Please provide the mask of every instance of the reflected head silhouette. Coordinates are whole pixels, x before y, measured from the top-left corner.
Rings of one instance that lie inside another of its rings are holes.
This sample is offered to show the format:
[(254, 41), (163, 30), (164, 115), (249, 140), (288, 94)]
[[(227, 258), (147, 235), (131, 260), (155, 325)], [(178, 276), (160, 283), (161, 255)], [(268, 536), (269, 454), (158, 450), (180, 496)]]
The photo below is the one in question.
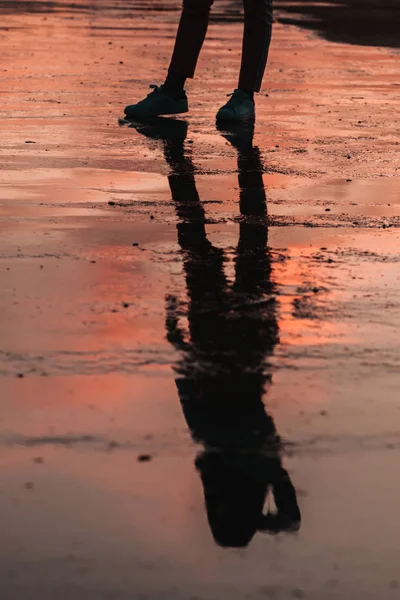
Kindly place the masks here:
[[(274, 534), (283, 531), (298, 531), (300, 524), (300, 512), (297, 505), (296, 494), (287, 472), (282, 467), (279, 459), (271, 450), (271, 457), (266, 453), (251, 453), (246, 454), (210, 451), (197, 456), (196, 465), (203, 483), (208, 521), (215, 541), (219, 546), (240, 548), (247, 546), (258, 531)], [(264, 505), (269, 491), (271, 491), (275, 502), (276, 510), (263, 513)]]
[[(268, 220), (266, 194), (263, 182), (263, 168), (259, 150), (253, 143), (254, 125), (225, 127), (221, 132), (237, 151), (238, 177), (240, 192), (239, 240), (233, 257), (235, 269), (234, 282), (230, 284), (224, 271), (225, 251), (209, 242), (206, 231), (206, 215), (196, 188), (194, 167), (191, 155), (185, 152), (186, 122), (158, 118), (144, 123), (131, 123), (137, 131), (149, 138), (162, 140), (165, 159), (170, 168), (168, 179), (178, 219), (177, 227), (178, 241), (182, 254), (187, 296), (187, 302), (170, 294), (166, 300), (166, 334), (169, 341), (180, 353), (181, 357), (175, 366), (176, 384), (184, 416), (194, 440), (205, 448), (196, 458), (196, 466), (202, 481), (209, 525), (216, 543), (225, 547), (246, 547), (257, 531), (274, 532), (299, 529), (300, 514), (293, 485), (281, 462), (281, 442), (272, 419), (266, 412), (263, 397), (266, 387), (272, 380), (268, 359), (272, 356), (279, 338), (275, 287), (272, 278), (272, 259), (268, 244)], [(264, 513), (264, 506), (269, 490), (274, 498), (276, 511)], [(180, 324), (181, 315), (187, 317), (188, 331), (184, 330)]]

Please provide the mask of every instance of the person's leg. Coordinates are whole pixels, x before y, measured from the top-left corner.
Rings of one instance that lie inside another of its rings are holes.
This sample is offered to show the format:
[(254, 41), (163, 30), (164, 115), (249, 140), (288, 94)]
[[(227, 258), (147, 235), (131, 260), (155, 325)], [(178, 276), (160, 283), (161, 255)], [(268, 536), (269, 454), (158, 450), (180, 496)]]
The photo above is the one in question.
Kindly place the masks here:
[(272, 0), (243, 0), (244, 10), (244, 28), (242, 52), (242, 60), (238, 87), (251, 95), (260, 90), (268, 56), (272, 30)]
[(197, 62), (207, 31), (210, 9), (214, 0), (183, 0), (183, 10), (177, 34), (174, 51), (171, 60), (166, 80), (162, 86), (154, 86), (154, 91), (143, 100), (137, 103), (125, 107), (125, 114), (128, 119), (140, 119), (163, 115), (180, 114), (188, 111), (188, 103), (184, 87), (186, 78), (193, 78)]
[(242, 49), (242, 59), (238, 85), (238, 89), (232, 94), (230, 100), (217, 112), (217, 121), (241, 121), (255, 119), (255, 113), (254, 92), (258, 92), (260, 89), (268, 56), (272, 30), (272, 0), (243, 0), (244, 12), (244, 29)]
[(199, 56), (206, 34), (208, 26), (209, 15), (213, 0), (183, 0), (183, 9), (177, 34), (175, 45), (168, 72), (168, 76), (166, 82), (167, 86), (180, 85), (184, 84), (186, 78), (193, 78)]

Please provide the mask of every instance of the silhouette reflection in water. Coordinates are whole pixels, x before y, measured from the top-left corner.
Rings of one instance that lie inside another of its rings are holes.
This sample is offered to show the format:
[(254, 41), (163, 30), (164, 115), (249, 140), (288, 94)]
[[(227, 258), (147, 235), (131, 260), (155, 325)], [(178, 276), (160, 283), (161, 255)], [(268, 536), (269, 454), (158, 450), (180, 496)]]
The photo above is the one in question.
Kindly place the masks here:
[[(224, 547), (246, 547), (258, 530), (272, 533), (297, 530), (301, 524), (295, 491), (288, 474), (281, 464), (281, 444), (272, 419), (266, 412), (262, 399), (265, 388), (271, 381), (267, 362), (279, 340), (274, 284), (271, 280), (271, 256), (268, 247), (268, 225), (266, 200), (259, 149), (253, 145), (254, 124), (221, 132), (237, 150), (240, 196), (240, 233), (235, 255), (235, 279), (231, 286), (224, 272), (224, 252), (209, 241), (206, 234), (206, 215), (196, 188), (194, 164), (184, 148), (187, 131), (187, 122), (159, 118), (147, 123), (131, 123), (143, 135), (163, 141), (165, 158), (170, 168), (169, 183), (179, 221), (177, 225), (178, 241), (182, 251), (188, 298), (188, 306), (172, 296), (167, 297), (167, 339), (181, 352), (182, 358), (175, 367), (177, 388), (184, 415), (194, 440), (205, 448), (196, 458), (196, 467), (202, 479), (209, 524), (216, 543)], [(270, 489), (273, 495), (276, 509), (265, 514), (263, 510)], [(190, 331), (185, 334), (179, 324), (180, 315), (187, 316)]]

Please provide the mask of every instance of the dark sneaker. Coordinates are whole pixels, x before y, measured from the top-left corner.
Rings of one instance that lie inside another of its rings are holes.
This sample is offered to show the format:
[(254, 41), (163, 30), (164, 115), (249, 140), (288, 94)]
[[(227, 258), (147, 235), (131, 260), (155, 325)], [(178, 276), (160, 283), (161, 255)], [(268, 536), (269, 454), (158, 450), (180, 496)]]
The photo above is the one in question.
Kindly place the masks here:
[(217, 121), (240, 121), (254, 119), (255, 117), (255, 104), (253, 99), (244, 91), (236, 89), (231, 96), (228, 102), (222, 107), (220, 109), (217, 114)]
[(125, 114), (128, 119), (156, 117), (162, 115), (166, 115), (179, 114), (188, 112), (188, 100), (185, 92), (183, 91), (181, 98), (175, 98), (164, 91), (164, 85), (158, 86), (152, 85), (153, 91), (143, 100), (137, 103), (138, 104), (128, 105), (125, 109)]

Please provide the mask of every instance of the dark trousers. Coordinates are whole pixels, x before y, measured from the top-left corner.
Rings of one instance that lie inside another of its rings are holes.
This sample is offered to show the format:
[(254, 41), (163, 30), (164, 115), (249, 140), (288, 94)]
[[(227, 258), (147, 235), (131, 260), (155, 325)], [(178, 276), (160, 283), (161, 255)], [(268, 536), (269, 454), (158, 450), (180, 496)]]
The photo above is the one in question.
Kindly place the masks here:
[[(272, 25), (272, 0), (243, 0), (244, 12), (244, 29), (241, 67), (238, 87), (245, 90), (259, 92), (267, 60), (271, 37)], [(183, 9), (178, 31), (174, 50), (169, 69), (169, 73), (190, 78), (194, 76), (196, 65), (207, 31), (210, 10), (214, 0), (183, 0)]]

